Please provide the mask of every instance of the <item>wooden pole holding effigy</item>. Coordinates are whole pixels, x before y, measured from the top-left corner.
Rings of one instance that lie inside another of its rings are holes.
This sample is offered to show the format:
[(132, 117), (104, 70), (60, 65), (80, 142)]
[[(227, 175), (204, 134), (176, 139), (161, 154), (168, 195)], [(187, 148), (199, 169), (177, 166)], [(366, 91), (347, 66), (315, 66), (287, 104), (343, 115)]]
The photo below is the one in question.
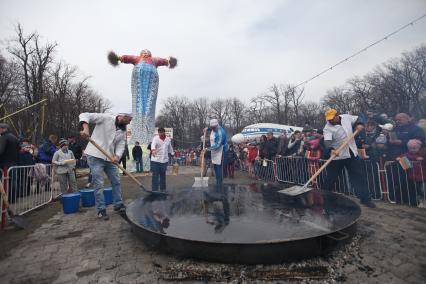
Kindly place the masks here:
[[(12, 119), (10, 118), (8, 118), (9, 121), (17, 134), (18, 134), (18, 131)], [(5, 115), (8, 115), (8, 112), (6, 108), (4, 107), (3, 107)]]
[(45, 110), (45, 104), (42, 105), (41, 124), (41, 128), (40, 133), (41, 137), (43, 137), (44, 131), (44, 126)]
[(10, 117), (23, 111), (33, 107), (46, 101), (48, 100), (46, 99), (44, 99), (38, 102), (23, 108), (13, 113), (7, 115), (1, 118), (0, 117), (0, 121), (5, 120), (5, 119)]

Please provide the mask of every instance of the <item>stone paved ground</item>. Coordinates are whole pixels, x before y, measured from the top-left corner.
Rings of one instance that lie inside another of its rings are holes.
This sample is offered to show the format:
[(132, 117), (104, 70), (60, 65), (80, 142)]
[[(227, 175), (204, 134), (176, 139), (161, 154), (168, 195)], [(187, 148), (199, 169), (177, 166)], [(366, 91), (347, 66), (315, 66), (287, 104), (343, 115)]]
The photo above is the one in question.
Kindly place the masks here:
[[(333, 283), (337, 282), (354, 283), (426, 283), (426, 210), (377, 202), (378, 209), (362, 208), (362, 216), (359, 222), (357, 236), (349, 243), (329, 256), (293, 263), (278, 265), (261, 265), (253, 266), (216, 264), (176, 258), (150, 250), (133, 235), (127, 223), (118, 215), (108, 208), (111, 219), (107, 222), (96, 219), (94, 208), (82, 209), (79, 213), (66, 215), (59, 211), (31, 233), (14, 248), (9, 251), (6, 257), (0, 260), (0, 283), (208, 283)], [(297, 280), (289, 280), (279, 273), (307, 267), (326, 267), (326, 275), (321, 279), (314, 279), (307, 277)], [(167, 181), (177, 187), (192, 185), (194, 175), (186, 174), (177, 176), (169, 176)], [(123, 178), (124, 195), (128, 198), (126, 202), (138, 196), (136, 188), (127, 178)], [(179, 271), (195, 271), (198, 277), (189, 278), (187, 282), (183, 281), (186, 276)], [(237, 181), (241, 183), (250, 182), (241, 176)], [(278, 279), (268, 281), (263, 279), (273, 279), (272, 275), (278, 275)], [(170, 277), (175, 271), (179, 273), (174, 277)], [(143, 183), (150, 183), (146, 177)]]

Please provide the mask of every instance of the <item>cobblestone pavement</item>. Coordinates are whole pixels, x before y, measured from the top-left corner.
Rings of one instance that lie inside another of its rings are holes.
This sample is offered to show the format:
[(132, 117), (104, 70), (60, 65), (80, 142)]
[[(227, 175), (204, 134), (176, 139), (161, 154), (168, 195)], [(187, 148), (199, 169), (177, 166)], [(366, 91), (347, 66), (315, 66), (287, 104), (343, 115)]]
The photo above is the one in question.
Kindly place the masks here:
[[(351, 242), (327, 256), (294, 263), (275, 265), (260, 265), (254, 266), (217, 264), (177, 258), (150, 250), (133, 235), (128, 224), (109, 207), (108, 212), (111, 217), (109, 221), (102, 221), (96, 218), (94, 208), (82, 209), (79, 213), (67, 215), (59, 212), (30, 234), (16, 247), (9, 252), (9, 256), (0, 261), (0, 283), (208, 283), (334, 283), (338, 282), (353, 283), (426, 283), (426, 210), (377, 202), (379, 208), (373, 209), (362, 207), (362, 215), (358, 227), (358, 233)], [(301, 275), (300, 279), (287, 280), (282, 272), (294, 271), (295, 268), (308, 268), (310, 267), (325, 268), (325, 276), (315, 279)], [(169, 184), (190, 184), (193, 180), (193, 176), (168, 176)], [(179, 271), (192, 271), (196, 272), (197, 277), (187, 277)], [(133, 186), (128, 179), (123, 179), (123, 186), (129, 190)], [(125, 192), (125, 196), (132, 199), (136, 197)], [(173, 271), (177, 271), (177, 276), (171, 277)]]

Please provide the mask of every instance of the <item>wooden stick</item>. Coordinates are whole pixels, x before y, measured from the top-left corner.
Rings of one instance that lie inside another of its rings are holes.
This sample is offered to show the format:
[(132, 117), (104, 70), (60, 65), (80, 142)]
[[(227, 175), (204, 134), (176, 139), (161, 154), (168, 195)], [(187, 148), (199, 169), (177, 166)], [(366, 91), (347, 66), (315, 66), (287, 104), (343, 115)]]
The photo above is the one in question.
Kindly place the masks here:
[[(110, 160), (113, 161), (113, 157), (107, 152), (91, 138), (89, 137), (88, 139), (90, 143), (91, 143), (101, 152)], [(141, 187), (145, 190), (146, 190), (145, 188), (139, 180), (137, 180), (135, 176), (127, 171), (127, 170), (118, 163), (117, 166), (127, 175)]]
[(203, 178), (203, 175), (205, 163), (205, 155), (204, 150), (205, 152), (205, 148), (206, 132), (208, 131), (204, 131), (203, 139), (203, 143), (202, 147), (203, 147), (202, 151), (201, 164), (201, 170), (200, 177)]
[[(12, 126), (17, 134), (19, 134), (19, 133), (12, 119), (8, 118), (9, 121)], [(8, 111), (7, 111), (6, 107), (3, 107), (5, 115), (8, 115)]]
[(344, 141), (343, 144), (339, 146), (339, 147), (330, 157), (317, 171), (305, 184), (304, 187), (307, 187), (311, 181), (312, 182), (330, 163), (331, 163), (334, 158), (338, 156), (345, 146), (347, 146), (350, 141), (362, 130), (358, 129)]
[(23, 108), (13, 113), (7, 115), (1, 118), (0, 117), (0, 121), (1, 121), (16, 114), (33, 107), (46, 101), (48, 100), (46, 99), (44, 99), (38, 102)]

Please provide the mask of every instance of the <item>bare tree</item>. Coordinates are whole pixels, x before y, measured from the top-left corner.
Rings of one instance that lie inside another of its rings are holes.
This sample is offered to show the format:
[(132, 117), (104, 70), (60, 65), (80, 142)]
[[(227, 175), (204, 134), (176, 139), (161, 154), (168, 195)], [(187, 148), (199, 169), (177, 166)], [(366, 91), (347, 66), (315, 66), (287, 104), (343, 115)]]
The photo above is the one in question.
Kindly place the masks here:
[(221, 122), (222, 126), (226, 126), (228, 123), (229, 115), (229, 111), (230, 107), (229, 106), (224, 99), (216, 99), (210, 103), (210, 116), (216, 118)]
[(180, 146), (189, 145), (191, 141), (191, 139), (195, 134), (191, 132), (190, 125), (191, 123), (188, 114), (192, 111), (191, 108), (192, 107), (190, 101), (186, 97), (182, 97), (174, 96), (175, 97), (170, 97), (165, 100), (164, 105), (160, 112), (161, 114), (161, 120), (157, 120), (157, 123), (161, 123), (165, 126), (174, 128), (174, 137)]
[(357, 113), (358, 111), (355, 101), (353, 98), (352, 93), (347, 90), (341, 87), (336, 87), (331, 90), (327, 91), (327, 95), (322, 99), (322, 102), (324, 106), (337, 109), (340, 113)]
[(295, 89), (288, 85), (280, 85), (280, 91), (283, 96), (283, 102), (284, 124), (289, 124), (290, 122), (290, 114), (292, 110), (291, 108), (292, 96), (292, 89)]
[(57, 134), (64, 137), (69, 128), (69, 123), (74, 120), (70, 116), (72, 108), (71, 105), (73, 103), (72, 96), (73, 84), (72, 82), (76, 75), (77, 69), (64, 63), (57, 63), (49, 77), (49, 88), (50, 94), (48, 103), (49, 107), (48, 123), (57, 126)]
[[(29, 104), (32, 104), (39, 101), (45, 97), (44, 89), (45, 83), (44, 81), (50, 64), (53, 62), (53, 54), (57, 44), (55, 43), (48, 43), (43, 46), (41, 46), (39, 35), (34, 32), (28, 35), (24, 34), (22, 26), (18, 24), (15, 30), (16, 34), (16, 38), (13, 39), (7, 49), (14, 57), (19, 65), (21, 66), (20, 74), (22, 78), (21, 83), (23, 85), (24, 93)], [(38, 140), (38, 136), (40, 116), (42, 105), (33, 109), (33, 129), (34, 133), (33, 138), (34, 142)]]
[(260, 97), (255, 97), (251, 99), (249, 107), (249, 120), (253, 123), (257, 123), (264, 122), (266, 117), (268, 117), (269, 110), (267, 106), (266, 107), (266, 102)]
[(268, 103), (270, 107), (274, 114), (277, 123), (283, 123), (283, 118), (284, 120), (285, 115), (283, 115), (283, 108), (285, 108), (285, 106), (283, 106), (283, 98), (285, 101), (285, 92), (282, 92), (282, 88), (279, 87), (275, 84), (269, 88), (268, 92), (262, 95), (261, 94), (261, 99)]
[(388, 74), (391, 75), (391, 84), (395, 91), (397, 91), (404, 104), (404, 109), (401, 110), (418, 116), (425, 112), (425, 106), (419, 104), (421, 97), (425, 95), (426, 89), (426, 47), (425, 45), (411, 52), (402, 53), (402, 58), (398, 61), (391, 61), (387, 64), (384, 65)]
[(320, 104), (313, 102), (307, 102), (300, 105), (300, 111), (299, 122), (294, 125), (301, 126), (305, 124), (303, 123), (309, 122), (312, 127), (319, 129), (323, 127), (324, 125), (324, 121), (323, 114), (325, 110), (324, 109)]
[(16, 83), (18, 75), (16, 71), (16, 66), (9, 62), (0, 54), (0, 116), (4, 116), (4, 111), (3, 106), (7, 105), (13, 94), (16, 94), (17, 88)]
[(370, 84), (369, 80), (363, 79), (357, 76), (347, 81), (349, 86), (350, 86), (352, 93), (353, 98), (358, 106), (359, 106), (360, 111), (365, 112), (369, 110), (371, 110), (372, 104), (373, 106), (372, 97), (372, 90), (373, 86)]
[(233, 133), (235, 133), (242, 130), (242, 124), (244, 120), (245, 115), (244, 114), (246, 110), (246, 107), (242, 101), (235, 97), (226, 101), (229, 104), (230, 108), (229, 112), (230, 114), (230, 127)]
[(209, 114), (208, 99), (206, 98), (199, 98), (194, 100), (193, 105), (194, 112), (196, 115), (196, 119), (198, 123), (199, 131), (203, 129), (207, 122)]
[(78, 119), (78, 114), (82, 112), (103, 112), (111, 108), (110, 102), (91, 89), (87, 82), (88, 78), (76, 82), (77, 68), (64, 63), (55, 63), (53, 55), (57, 45), (56, 43), (42, 43), (40, 36), (35, 32), (26, 35), (23, 31), (22, 25), (18, 24), (15, 29), (16, 34), (14, 38), (8, 41), (6, 48), (11, 56), (8, 60), (0, 56), (0, 102), (7, 108), (8, 112), (15, 111), (23, 107), (37, 102), (47, 97), (48, 101), (46, 106), (40, 106), (13, 116), (14, 126), (18, 135), (33, 139), (34, 143), (40, 141), (42, 135), (41, 130), (45, 128), (47, 134), (53, 133), (64, 136), (69, 134), (77, 129)]
[(304, 96), (304, 88), (296, 88), (291, 85), (287, 85), (286, 88), (285, 93), (284, 95), (286, 99), (285, 101), (287, 107), (287, 102), (290, 101), (292, 105), (293, 118), (291, 122), (291, 124), (298, 125), (296, 124), (301, 123), (299, 117), (299, 109), (301, 104), (302, 104)]

